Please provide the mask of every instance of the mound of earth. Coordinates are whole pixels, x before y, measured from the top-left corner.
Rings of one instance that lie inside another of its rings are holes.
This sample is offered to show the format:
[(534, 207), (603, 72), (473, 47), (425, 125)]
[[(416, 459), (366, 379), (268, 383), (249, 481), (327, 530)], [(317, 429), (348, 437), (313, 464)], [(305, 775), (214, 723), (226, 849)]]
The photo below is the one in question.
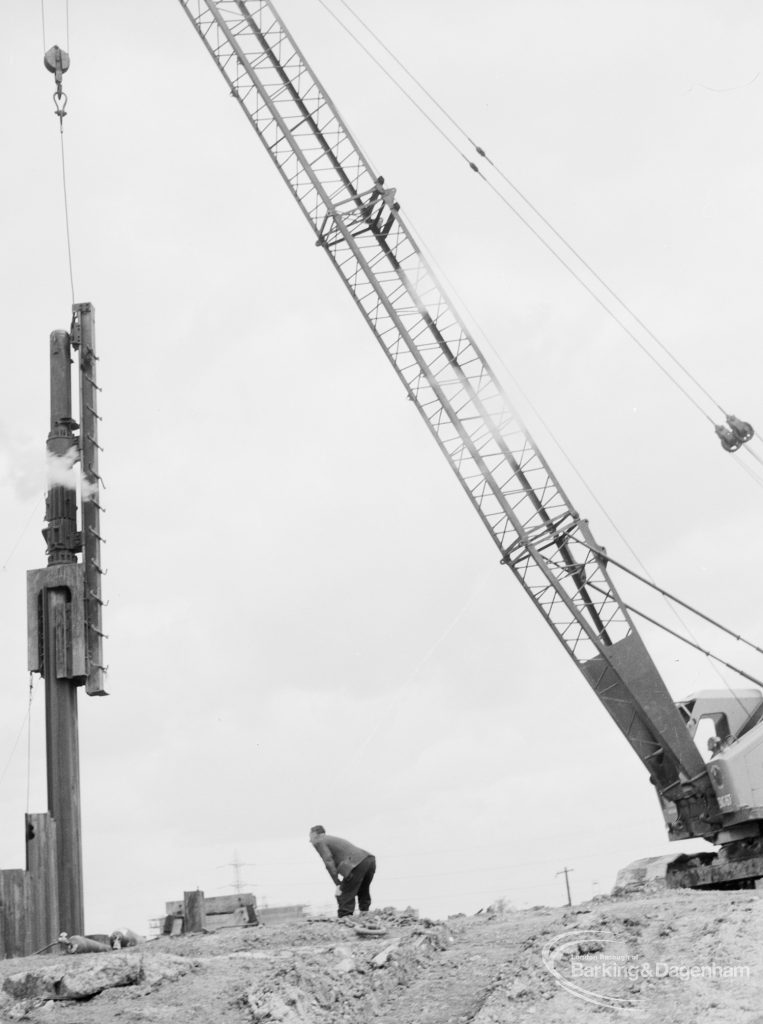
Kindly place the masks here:
[(161, 938), (117, 952), (68, 955), (61, 952), (0, 962), (0, 1020), (65, 1024), (101, 1024), (112, 1021), (181, 1024), (419, 1024), (581, 1024), (597, 1013), (603, 1020), (627, 1018), (648, 1024), (718, 1019), (727, 1024), (763, 1024), (763, 900), (758, 893), (668, 891), (597, 899), (572, 908), (497, 909), (471, 917), (460, 915), (445, 922), (417, 920), (409, 913), (388, 910), (346, 923), (324, 919)]

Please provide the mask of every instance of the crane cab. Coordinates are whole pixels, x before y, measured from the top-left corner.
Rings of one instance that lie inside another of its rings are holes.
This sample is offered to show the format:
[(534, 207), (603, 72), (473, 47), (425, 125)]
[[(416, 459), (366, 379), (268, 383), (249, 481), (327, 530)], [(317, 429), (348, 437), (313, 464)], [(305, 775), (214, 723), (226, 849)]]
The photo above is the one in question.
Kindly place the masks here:
[(718, 689), (699, 692), (676, 704), (691, 734), (704, 756), (703, 746), (714, 755), (747, 732), (763, 719), (763, 693), (753, 689), (732, 691)]
[(720, 841), (759, 833), (763, 817), (763, 694), (757, 690), (719, 690), (701, 691), (676, 704), (688, 729), (706, 759), (708, 772), (724, 818), (724, 831), (729, 835), (720, 837)]

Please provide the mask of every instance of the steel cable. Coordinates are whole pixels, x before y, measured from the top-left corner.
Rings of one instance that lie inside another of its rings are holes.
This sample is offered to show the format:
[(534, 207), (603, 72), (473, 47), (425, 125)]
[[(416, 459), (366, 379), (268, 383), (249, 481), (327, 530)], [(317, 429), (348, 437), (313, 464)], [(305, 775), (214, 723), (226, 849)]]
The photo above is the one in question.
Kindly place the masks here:
[(26, 797), (26, 814), (29, 815), (30, 801), (31, 779), (31, 713), (35, 682), (31, 670), (29, 673), (29, 690), (27, 716), (27, 774)]
[[(651, 586), (661, 591), (647, 568), (583, 475), (554, 432), (506, 363), (499, 351), (494, 347), (477, 319), (459, 294), (456, 288), (430, 250), (426, 246), (408, 216), (408, 220), (418, 237), (417, 242), (470, 318), (484, 341), (491, 350), (515, 387), (544, 428), (588, 493), (642, 570)], [(664, 593), (661, 594), (670, 612), (695, 643), (697, 638), (689, 625)], [(715, 661), (709, 659), (709, 667), (733, 697), (734, 692)], [(744, 464), (740, 463), (744, 471), (763, 488), (763, 482)]]
[[(677, 639), (723, 665), (763, 689), (763, 681), (751, 675), (744, 670), (730, 663), (694, 641), (678, 633), (663, 623), (643, 611), (624, 601), (620, 601), (622, 607), (662, 630)], [(609, 591), (588, 579), (587, 586), (605, 597), (609, 597)], [(546, 559), (548, 565), (552, 566), (561, 571), (567, 567), (550, 559)], [(687, 608), (701, 615), (684, 602), (680, 602)], [(734, 696), (733, 691), (729, 687), (731, 696)], [(703, 615), (708, 621), (713, 622), (708, 617)]]
[[(340, 0), (343, 6), (450, 123), (523, 202), (526, 206), (606, 292), (615, 301), (674, 364), (723, 415), (728, 415), (723, 406), (644, 322), (555, 227), (474, 140), (460, 124), (345, 0)], [(588, 292), (608, 314), (671, 381), (712, 424), (713, 419), (668, 370), (640, 341), (613, 311), (580, 276), (559, 253), (516, 208), (504, 194), (492, 183), (424, 109), (397, 78), (388, 70), (328, 5), (324, 0), (317, 0), (321, 5), (340, 26), (371, 59), (446, 141), (469, 165), (548, 250)]]
[(66, 239), (68, 259), (69, 278), (71, 291), (72, 305), (75, 303), (75, 292), (73, 272), (69, 210), (67, 187), (63, 124), (63, 120), (61, 119), (60, 135), (61, 145), (61, 159), (63, 191), (65, 222)]
[(33, 693), (30, 691), (28, 706), (23, 718), (17, 734), (9, 753), (7, 759), (3, 768), (0, 772), (0, 784), (4, 780), (14, 756), (17, 748), (26, 728), (31, 712)]

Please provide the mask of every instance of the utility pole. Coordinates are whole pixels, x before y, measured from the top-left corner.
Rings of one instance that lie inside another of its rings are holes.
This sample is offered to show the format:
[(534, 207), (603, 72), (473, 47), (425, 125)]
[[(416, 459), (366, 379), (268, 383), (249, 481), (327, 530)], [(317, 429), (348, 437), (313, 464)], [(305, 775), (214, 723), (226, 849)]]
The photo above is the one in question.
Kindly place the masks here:
[[(104, 695), (105, 667), (102, 662), (101, 583), (99, 502), (97, 385), (95, 376), (94, 309), (88, 302), (74, 305), (71, 334), (59, 329), (50, 335), (50, 427), (47, 443), (51, 482), (46, 497), (46, 525), (47, 568), (28, 571), (28, 670), (44, 675), (48, 810), (54, 824), (55, 843), (53, 888), (57, 895), (58, 928), (72, 934), (84, 934), (84, 921), (77, 688), (84, 684), (89, 695)], [(71, 368), (73, 349), (79, 353), (79, 424), (73, 419)], [(66, 474), (76, 462), (80, 463), (82, 513), (78, 529), (77, 500), (74, 478)]]
[(243, 885), (241, 877), (241, 873), (242, 863), (238, 860), (238, 856), (237, 852), (234, 852), (234, 861), (232, 865), (234, 869), (234, 892), (239, 895), (243, 890)]
[(571, 907), (572, 905), (571, 895), (569, 881), (569, 872), (575, 869), (570, 869), (566, 867), (560, 871), (556, 873), (556, 877), (563, 874), (565, 878), (566, 891), (567, 899), (567, 905)]

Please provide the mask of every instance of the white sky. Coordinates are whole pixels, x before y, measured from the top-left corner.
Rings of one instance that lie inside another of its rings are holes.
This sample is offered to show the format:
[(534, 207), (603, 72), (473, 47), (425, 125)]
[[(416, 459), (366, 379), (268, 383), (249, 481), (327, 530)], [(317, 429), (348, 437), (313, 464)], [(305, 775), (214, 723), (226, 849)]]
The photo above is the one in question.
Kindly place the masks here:
[[(330, 904), (331, 883), (306, 840), (317, 822), (377, 853), (376, 903), (413, 904), (429, 915), (473, 911), (501, 896), (521, 905), (563, 901), (562, 867), (569, 866), (576, 899), (609, 888), (620, 865), (670, 849), (646, 773), (540, 617), (507, 571), (283, 184), (176, 2), (71, 0), (66, 145), (76, 300), (96, 305), (103, 421), (109, 698), (79, 700), (87, 929), (145, 928), (187, 889), (230, 892), (235, 855), (260, 901)], [(354, 7), (723, 405), (762, 429), (760, 347), (763, 204), (761, 6), (750, 1), (458, 3), (453, 0), (354, 0)], [(511, 389), (506, 363), (620, 530), (658, 581), (742, 632), (760, 638), (761, 489), (718, 445), (711, 426), (475, 177), (313, 0), (279, 0), (279, 10), (362, 145), (491, 342), (486, 354)], [(0, 432), (2, 674), (0, 688), (0, 867), (23, 867), (27, 787), (25, 570), (44, 565), (41, 492), (33, 482), (48, 427), (47, 335), (70, 321), (58, 132), (37, 4), (23, 4), (7, 19), (0, 87), (5, 156), (0, 165), (4, 331)], [(633, 559), (533, 412), (519, 402), (541, 446), (599, 540), (618, 558)], [(675, 697), (720, 684), (704, 659), (647, 628), (643, 633)], [(46, 810), (41, 685), (32, 716), (29, 809)], [(65, 44), (64, 0), (45, 0), (47, 45)], [(617, 576), (625, 596), (669, 619), (664, 606)], [(763, 667), (696, 627), (697, 634), (761, 676)]]

